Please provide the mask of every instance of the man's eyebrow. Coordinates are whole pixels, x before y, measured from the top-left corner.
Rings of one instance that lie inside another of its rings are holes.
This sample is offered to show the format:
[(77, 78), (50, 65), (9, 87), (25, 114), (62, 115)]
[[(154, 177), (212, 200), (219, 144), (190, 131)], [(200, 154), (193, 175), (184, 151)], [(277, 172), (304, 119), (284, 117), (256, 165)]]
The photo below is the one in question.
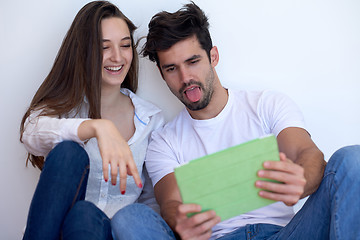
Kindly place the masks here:
[(190, 62), (197, 59), (201, 58), (201, 55), (193, 55), (193, 56), (185, 60), (185, 62)]
[(165, 64), (160, 67), (163, 69), (164, 69), (175, 66), (175, 64)]
[[(190, 62), (195, 60), (201, 58), (201, 55), (194, 55), (184, 61), (186, 64), (186, 62)], [(165, 64), (160, 67), (163, 69), (164, 69), (175, 66), (175, 64)]]

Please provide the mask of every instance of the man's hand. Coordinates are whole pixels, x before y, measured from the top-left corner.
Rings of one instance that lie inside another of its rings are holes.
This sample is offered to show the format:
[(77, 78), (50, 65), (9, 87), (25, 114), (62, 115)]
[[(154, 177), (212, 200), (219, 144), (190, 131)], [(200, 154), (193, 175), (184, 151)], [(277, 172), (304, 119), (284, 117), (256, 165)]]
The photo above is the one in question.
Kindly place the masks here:
[(284, 153), (280, 153), (280, 161), (266, 161), (263, 165), (264, 169), (258, 171), (258, 177), (279, 181), (281, 183), (276, 183), (267, 181), (263, 181), (259, 180), (255, 182), (256, 187), (264, 189), (258, 193), (261, 197), (277, 201), (282, 201), (288, 206), (292, 206), (296, 204), (299, 200), (303, 194), (305, 189), (306, 181), (304, 174), (304, 169), (299, 165), (288, 159)]
[[(180, 204), (177, 209), (176, 216), (176, 222), (175, 231), (180, 235), (181, 239), (194, 239), (199, 240), (204, 239), (208, 239), (211, 237), (212, 231), (211, 229), (218, 223), (222, 220), (216, 214), (213, 210), (200, 213), (201, 211), (201, 206), (196, 204)], [(190, 217), (187, 217), (187, 213), (198, 213)]]

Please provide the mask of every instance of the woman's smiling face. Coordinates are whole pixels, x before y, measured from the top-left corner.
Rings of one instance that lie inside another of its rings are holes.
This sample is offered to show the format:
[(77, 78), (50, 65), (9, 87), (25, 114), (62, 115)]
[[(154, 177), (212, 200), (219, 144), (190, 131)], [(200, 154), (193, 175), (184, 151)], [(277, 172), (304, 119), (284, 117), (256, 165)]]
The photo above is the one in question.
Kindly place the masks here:
[(129, 29), (126, 23), (123, 19), (116, 17), (112, 17), (103, 19), (101, 23), (102, 31), (103, 63), (102, 64), (102, 86), (120, 86), (123, 82), (130, 68), (133, 58), (131, 37)]

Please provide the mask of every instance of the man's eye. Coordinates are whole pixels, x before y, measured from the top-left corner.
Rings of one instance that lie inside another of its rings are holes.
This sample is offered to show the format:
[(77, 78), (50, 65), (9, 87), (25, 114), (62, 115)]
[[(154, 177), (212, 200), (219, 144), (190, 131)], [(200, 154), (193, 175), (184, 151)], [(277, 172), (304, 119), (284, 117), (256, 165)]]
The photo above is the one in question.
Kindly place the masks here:
[(189, 63), (194, 64), (200, 61), (198, 60), (194, 60)]
[(174, 71), (175, 69), (175, 67), (169, 67), (165, 70), (168, 72)]

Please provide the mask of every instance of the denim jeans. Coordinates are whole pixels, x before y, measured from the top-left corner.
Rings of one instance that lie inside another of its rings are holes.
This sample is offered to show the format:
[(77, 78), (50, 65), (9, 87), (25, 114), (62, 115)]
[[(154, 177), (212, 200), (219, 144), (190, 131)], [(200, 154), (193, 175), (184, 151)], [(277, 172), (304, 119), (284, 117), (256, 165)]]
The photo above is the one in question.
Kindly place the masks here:
[(75, 239), (79, 240), (86, 239), (112, 239), (110, 220), (103, 212), (90, 202), (84, 201), (89, 171), (89, 159), (87, 153), (79, 144), (69, 141), (64, 141), (56, 146), (49, 154), (46, 160), (30, 206), (25, 233), (23, 239), (37, 240), (42, 239), (50, 240), (55, 239)]
[(360, 146), (349, 146), (336, 151), (327, 164), (322, 182), (316, 192), (312, 194), (301, 209), (288, 224), (284, 227), (268, 224), (261, 224), (249, 225), (240, 228), (220, 238), (222, 240), (233, 240), (251, 239), (255, 240), (262, 239), (307, 239), (321, 240), (324, 239), (360, 239)]
[(123, 239), (130, 240), (140, 240), (149, 239), (164, 240), (175, 239), (174, 234), (170, 228), (162, 218), (154, 211), (149, 207), (143, 204), (135, 203), (123, 208), (116, 213), (113, 217), (111, 221), (112, 230), (114, 239), (117, 240)]

